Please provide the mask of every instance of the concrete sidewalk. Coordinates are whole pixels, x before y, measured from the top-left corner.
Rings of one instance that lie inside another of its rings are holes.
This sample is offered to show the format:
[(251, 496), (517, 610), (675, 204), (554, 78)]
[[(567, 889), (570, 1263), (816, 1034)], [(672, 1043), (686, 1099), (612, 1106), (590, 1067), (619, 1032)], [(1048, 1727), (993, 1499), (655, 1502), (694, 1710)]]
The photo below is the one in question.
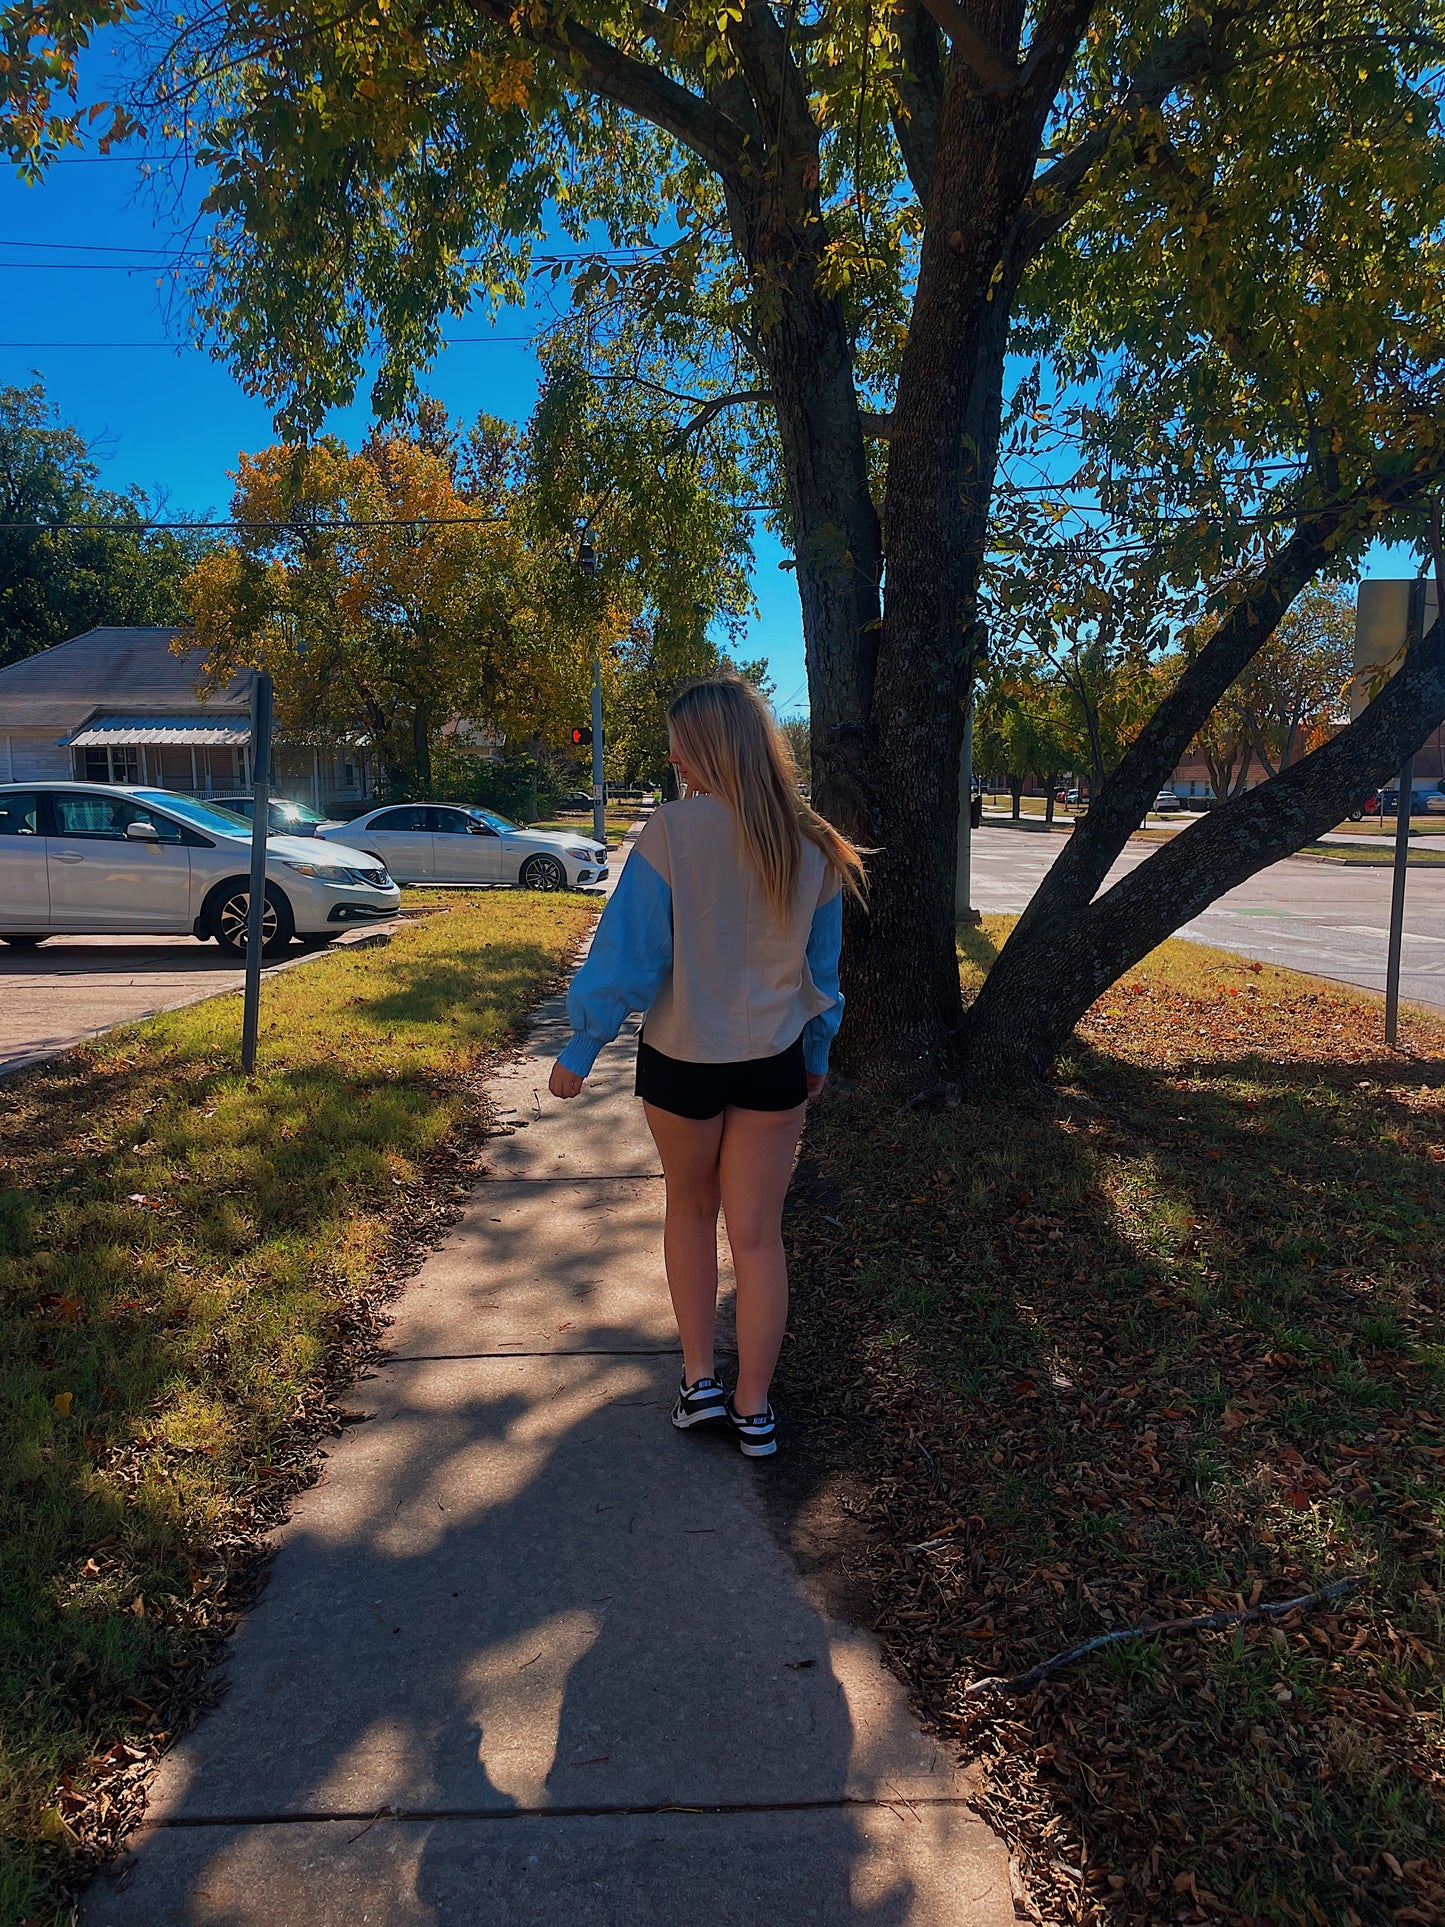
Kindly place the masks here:
[(645, 1927), (652, 1923), (870, 1923), (870, 1927), (1004, 1927), (1015, 1920), (1005, 1846), (967, 1807), (968, 1781), (917, 1724), (870, 1637), (828, 1617), (770, 1531), (759, 1489), (770, 1468), (745, 1461), (726, 1438), (675, 1434), (667, 1420), (680, 1362), (660, 1261), (661, 1174), (631, 1087), (633, 1030), (602, 1057), (581, 1098), (564, 1108), (546, 1095), (546, 1072), (567, 1031), (559, 999), (542, 1011), (528, 1050), (496, 1077), (493, 1096), (519, 1127), (492, 1142), (487, 1174), (466, 1214), (399, 1303), (390, 1361), (346, 1399), (370, 1421), (350, 1429), (284, 1532), (269, 1588), (236, 1640), (228, 1696), (164, 1762), (132, 1857), (94, 1883), (81, 1908), (86, 1927), (355, 1927), (361, 1923), (504, 1927)]

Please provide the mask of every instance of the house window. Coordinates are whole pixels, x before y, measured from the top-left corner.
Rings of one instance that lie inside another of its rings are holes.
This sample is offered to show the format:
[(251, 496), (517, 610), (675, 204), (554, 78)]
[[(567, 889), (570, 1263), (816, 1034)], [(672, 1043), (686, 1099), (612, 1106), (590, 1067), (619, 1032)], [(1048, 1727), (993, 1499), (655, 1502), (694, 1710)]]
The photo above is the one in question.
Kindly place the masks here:
[(132, 785), (140, 782), (139, 754), (134, 747), (92, 747), (85, 750), (85, 781)]
[(354, 789), (356, 784), (354, 763), (347, 762), (343, 764), (344, 776), (344, 787), (348, 789)]

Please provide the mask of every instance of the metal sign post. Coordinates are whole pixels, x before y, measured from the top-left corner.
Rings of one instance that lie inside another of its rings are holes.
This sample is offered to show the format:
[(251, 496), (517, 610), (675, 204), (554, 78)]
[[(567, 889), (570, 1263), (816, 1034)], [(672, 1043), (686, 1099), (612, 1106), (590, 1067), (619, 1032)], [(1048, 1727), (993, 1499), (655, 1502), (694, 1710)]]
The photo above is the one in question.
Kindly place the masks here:
[(971, 863), (974, 703), (973, 694), (970, 690), (965, 716), (964, 734), (960, 754), (955, 891), (955, 922), (974, 924), (981, 922), (981, 913), (973, 908), (971, 902)]
[(604, 749), (601, 661), (600, 648), (594, 655), (594, 672), (591, 701), (593, 808), (594, 836), (597, 844), (606, 847), (605, 791), (603, 753)]
[(1399, 982), (1401, 962), (1406, 876), (1412, 808), (1414, 757), (1405, 762), (1400, 775), (1387, 956), (1385, 1020), (1385, 1041), (1388, 1047), (1395, 1048), (1398, 1026)]
[[(1355, 644), (1355, 673), (1349, 688), (1352, 721), (1361, 714), (1383, 681), (1398, 671), (1410, 649), (1432, 625), (1438, 614), (1437, 586), (1424, 577), (1413, 580), (1379, 579), (1362, 581), (1357, 592), (1357, 618)], [(1396, 1046), (1406, 878), (1412, 810), (1414, 758), (1409, 758), (1400, 772), (1386, 974), (1385, 1040), (1388, 1047)]]
[(254, 1072), (257, 1048), (260, 984), (264, 931), (266, 853), (269, 824), (269, 794), (273, 688), (271, 676), (263, 670), (257, 673), (253, 696), (251, 744), (253, 817), (243, 1011), (242, 1068), (247, 1076)]

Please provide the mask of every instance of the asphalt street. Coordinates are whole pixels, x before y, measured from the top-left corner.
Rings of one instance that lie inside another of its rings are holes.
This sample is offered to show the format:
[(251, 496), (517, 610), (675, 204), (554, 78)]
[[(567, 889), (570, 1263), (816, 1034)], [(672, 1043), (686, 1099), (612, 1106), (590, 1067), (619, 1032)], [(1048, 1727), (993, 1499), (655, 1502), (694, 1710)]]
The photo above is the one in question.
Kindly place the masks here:
[[(1177, 934), (1259, 960), (1383, 992), (1391, 884), (1390, 868), (1335, 865), (1304, 857), (1278, 863), (1226, 895)], [(984, 825), (973, 838), (973, 906), (986, 913), (1019, 912), (1025, 907), (1067, 839), (1060, 833)], [(1401, 979), (1402, 999), (1445, 1009), (1445, 869), (1412, 869), (1408, 874)], [(1103, 889), (1148, 859), (1160, 845), (1131, 845), (1112, 868)]]

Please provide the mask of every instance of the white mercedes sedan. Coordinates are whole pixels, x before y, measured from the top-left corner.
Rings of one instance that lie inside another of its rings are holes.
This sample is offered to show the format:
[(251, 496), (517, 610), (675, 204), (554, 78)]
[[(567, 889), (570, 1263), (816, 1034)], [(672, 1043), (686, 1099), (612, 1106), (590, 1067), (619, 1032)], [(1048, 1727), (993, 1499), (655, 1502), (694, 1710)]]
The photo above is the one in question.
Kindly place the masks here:
[(407, 804), (386, 806), (345, 823), (327, 824), (315, 833), (320, 840), (345, 843), (368, 853), (402, 884), (508, 884), (549, 891), (601, 882), (608, 876), (608, 852), (587, 832), (548, 833), (523, 828), (488, 810), (470, 805)]
[[(250, 822), (218, 805), (161, 789), (81, 783), (0, 784), (0, 942), (29, 948), (56, 934), (192, 934), (233, 954), (244, 954), (249, 912)], [(272, 835), (267, 840), (266, 899), (263, 921), (266, 955), (280, 955), (294, 938), (323, 943), (346, 929), (396, 916), (400, 890), (374, 856), (336, 844), (322, 850), (314, 839)]]

